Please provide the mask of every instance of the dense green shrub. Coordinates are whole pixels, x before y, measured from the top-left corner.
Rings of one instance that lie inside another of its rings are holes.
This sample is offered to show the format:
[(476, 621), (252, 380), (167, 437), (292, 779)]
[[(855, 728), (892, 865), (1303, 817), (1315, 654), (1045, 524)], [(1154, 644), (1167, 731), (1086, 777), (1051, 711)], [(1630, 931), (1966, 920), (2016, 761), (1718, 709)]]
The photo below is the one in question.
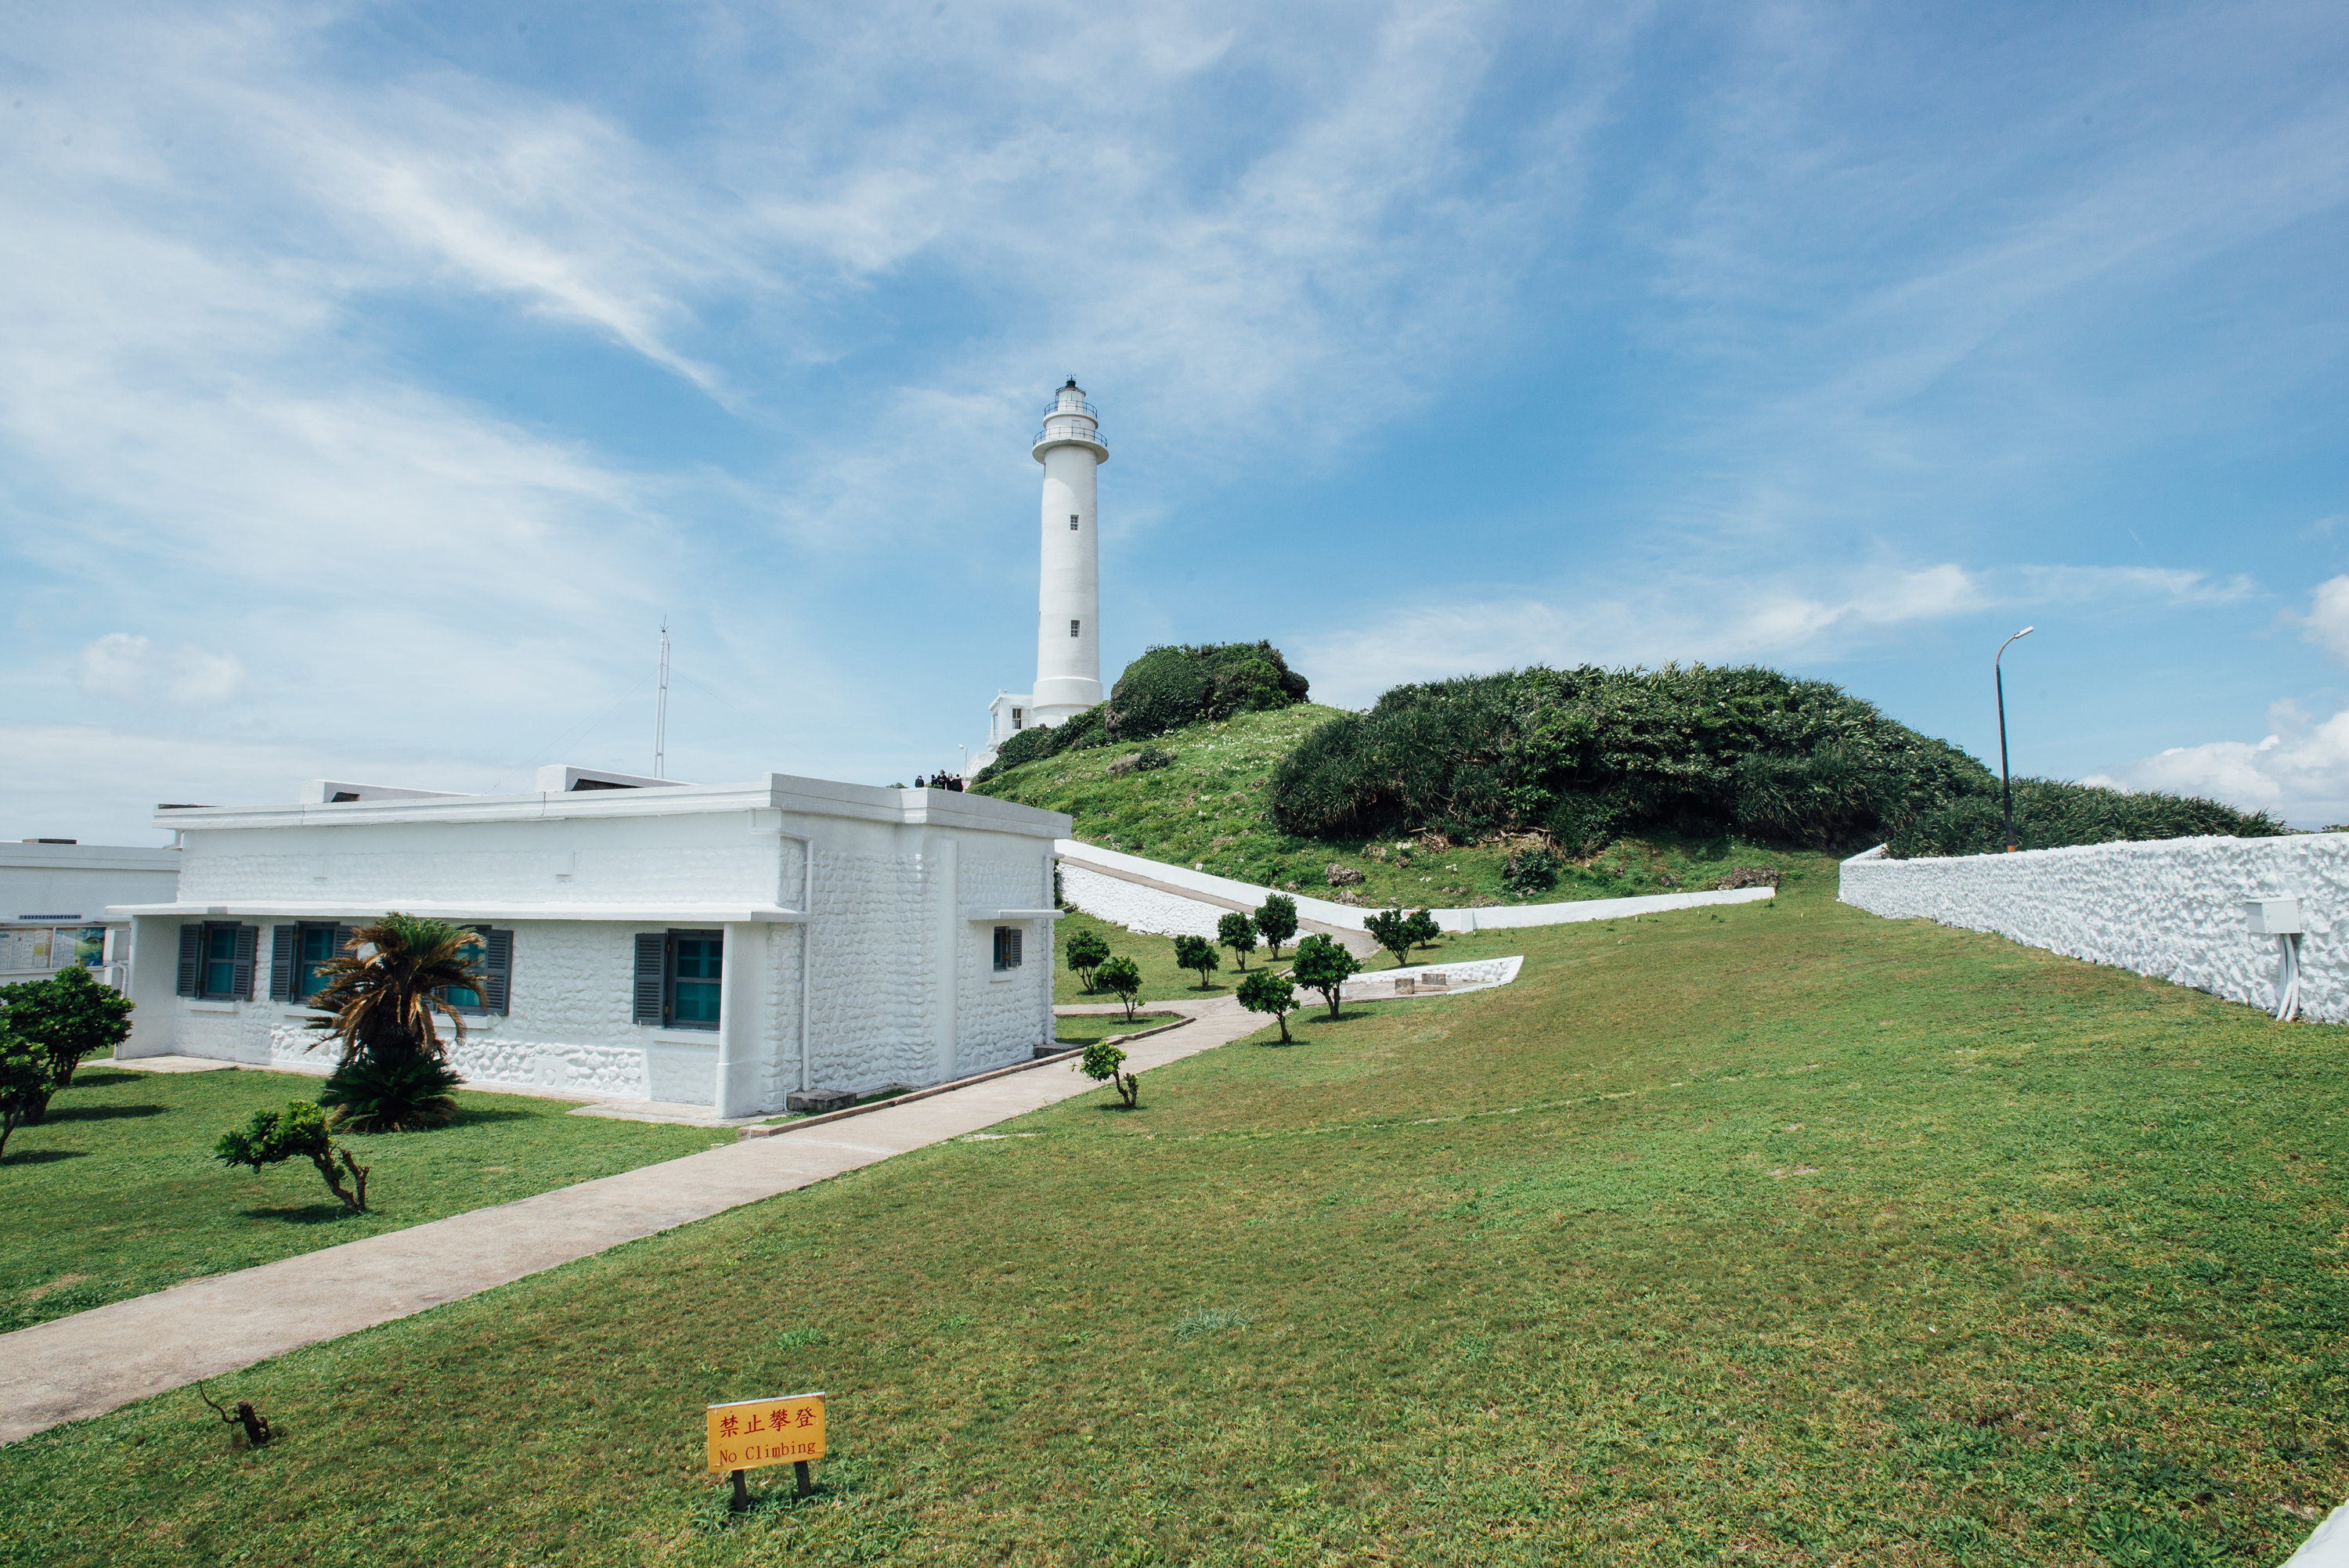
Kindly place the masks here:
[(1238, 987), (1237, 996), (1241, 1006), (1250, 1011), (1273, 1015), (1279, 1026), (1281, 1044), (1293, 1043), (1286, 1023), (1286, 1016), (1296, 1008), (1298, 1002), (1293, 984), (1288, 977), (1266, 969), (1261, 969), (1247, 975)]
[(11, 1031), (4, 1019), (0, 1019), (0, 1156), (5, 1156), (5, 1142), (17, 1127), (36, 1119), (56, 1087), (54, 1069), (46, 1050)]
[(1280, 651), (1263, 641), (1257, 643), (1153, 647), (1127, 666), (1112, 690), (1106, 718), (1109, 732), (1118, 739), (1144, 739), (1200, 720), (1227, 717), (1235, 713), (1277, 709), (1305, 699), (1310, 683), (1288, 667)]
[[(1582, 853), (1626, 832), (1650, 829), (1725, 833), (1836, 849), (1890, 839), (1899, 852), (1948, 852), (1917, 846), (1975, 842), (1982, 800), (1996, 814), (1997, 776), (1958, 748), (1905, 727), (1834, 686), (1758, 668), (1671, 667), (1660, 670), (1530, 669), (1393, 688), (1367, 714), (1343, 716), (1318, 728), (1276, 769), (1268, 797), (1273, 818), (1286, 831), (1324, 840), (1430, 829), (1471, 840), (1501, 830), (1546, 830), (1568, 853)], [(2032, 841), (2042, 844), (2165, 835), (2184, 821), (2197, 830), (2260, 837), (2285, 830), (2262, 813), (2073, 785), (2047, 798)]]
[[(7, 1028), (47, 1053), (55, 1088), (67, 1088), (82, 1057), (121, 1044), (129, 1035), (133, 1003), (94, 980), (87, 968), (76, 964), (40, 980), (0, 986), (0, 1010), (4, 1010)], [(24, 1118), (29, 1123), (39, 1124), (46, 1111), (46, 1099)]]
[(1368, 934), (1394, 957), (1397, 968), (1408, 965), (1410, 953), (1419, 932), (1410, 913), (1399, 908), (1379, 912), (1367, 917), (1365, 926)]
[(1339, 1017), (1341, 990), (1344, 981), (1361, 971), (1362, 966), (1347, 949), (1327, 934), (1314, 934), (1307, 935), (1299, 944), (1289, 975), (1296, 984), (1321, 993), (1329, 1006), (1331, 1018)]
[[(2054, 779), (2018, 778), (2013, 781), (2014, 827), (2017, 845), (2025, 849), (2210, 835), (2245, 837), (2271, 836), (2287, 830), (2262, 813), (2249, 815), (2212, 799), (2153, 793), (2130, 793)], [(1915, 814), (1889, 836), (1888, 852), (1895, 858), (1987, 853), (2004, 850), (2006, 840), (2002, 801), (1995, 785), (1986, 793), (1965, 796)]]
[(1108, 744), (1112, 739), (1104, 724), (1108, 704), (1099, 704), (1056, 726), (1032, 725), (1015, 733), (998, 749), (996, 758), (969, 780), (974, 788), (1013, 768), (1068, 751)]
[(1273, 892), (1253, 914), (1253, 923), (1266, 940), (1274, 960), (1278, 961), (1281, 945), (1296, 934), (1299, 928), (1299, 914), (1294, 900), (1283, 894)]
[(1220, 955), (1216, 943), (1206, 937), (1189, 934), (1178, 934), (1174, 939), (1174, 958), (1177, 966), (1196, 971), (1200, 976), (1199, 989), (1207, 989), (1209, 973), (1220, 967)]
[[(249, 1165), (256, 1173), (265, 1165), (298, 1157), (308, 1158), (326, 1185), (349, 1212), (365, 1212), (368, 1168), (358, 1165), (348, 1150), (332, 1143), (326, 1119), (317, 1105), (294, 1100), (282, 1111), (256, 1110), (244, 1128), (226, 1131), (215, 1145), (214, 1157), (230, 1165)], [(343, 1172), (352, 1177), (352, 1188), (347, 1188), (340, 1178)]]
[(1536, 846), (1519, 850), (1508, 857), (1503, 872), (1504, 886), (1520, 896), (1529, 896), (1547, 890), (1555, 885), (1557, 876), (1557, 860), (1548, 850)]
[(459, 1108), (451, 1091), (461, 1085), (461, 1077), (440, 1060), (420, 1053), (378, 1054), (369, 1051), (337, 1068), (321, 1085), (317, 1104), (332, 1112), (335, 1125), (361, 1134), (441, 1127), (454, 1119)]
[(1093, 977), (1095, 985), (1117, 996), (1124, 1008), (1127, 1021), (1133, 1021), (1134, 1006), (1143, 987), (1143, 981), (1139, 966), (1130, 958), (1118, 954), (1106, 959), (1095, 969)]
[(1069, 968), (1080, 975), (1085, 992), (1090, 993), (1095, 989), (1095, 977), (1098, 967), (1112, 956), (1112, 949), (1106, 939), (1098, 933), (1091, 930), (1076, 930), (1067, 937), (1064, 946), (1064, 957)]
[(1232, 910), (1218, 918), (1216, 940), (1219, 945), (1230, 946), (1235, 952), (1238, 968), (1245, 973), (1247, 955), (1258, 946), (1257, 928), (1251, 916), (1245, 913)]

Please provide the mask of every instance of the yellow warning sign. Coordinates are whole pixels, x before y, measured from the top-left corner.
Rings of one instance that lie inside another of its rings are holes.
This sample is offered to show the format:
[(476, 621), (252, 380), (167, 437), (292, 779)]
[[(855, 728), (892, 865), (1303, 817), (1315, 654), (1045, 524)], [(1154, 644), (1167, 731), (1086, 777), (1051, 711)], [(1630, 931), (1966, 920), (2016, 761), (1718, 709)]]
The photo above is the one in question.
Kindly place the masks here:
[(706, 1411), (709, 1470), (718, 1472), (819, 1460), (825, 1452), (824, 1393), (819, 1391), (709, 1406)]

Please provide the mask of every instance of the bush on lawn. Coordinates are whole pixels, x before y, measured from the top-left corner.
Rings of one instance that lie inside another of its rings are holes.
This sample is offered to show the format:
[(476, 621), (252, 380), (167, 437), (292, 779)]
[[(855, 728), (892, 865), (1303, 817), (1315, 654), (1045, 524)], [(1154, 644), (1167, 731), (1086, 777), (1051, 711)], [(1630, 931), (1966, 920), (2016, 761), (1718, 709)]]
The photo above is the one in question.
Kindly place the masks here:
[(1095, 971), (1094, 978), (1099, 986), (1118, 996), (1123, 1006), (1127, 1020), (1132, 1021), (1135, 1004), (1143, 988), (1143, 981), (1139, 966), (1131, 959), (1123, 956), (1112, 956), (1101, 964)]
[[(1465, 841), (1504, 831), (1543, 831), (1568, 853), (1580, 854), (1629, 832), (1651, 829), (1746, 836), (1837, 850), (1888, 841), (1897, 854), (1960, 852), (1991, 846), (1982, 830), (1998, 810), (1997, 775), (1954, 746), (1914, 732), (1836, 686), (1754, 666), (1609, 670), (1588, 665), (1567, 671), (1543, 667), (1392, 688), (1366, 714), (1340, 716), (1316, 729), (1276, 768), (1268, 795), (1272, 818), (1286, 831), (1319, 840), (1432, 830)], [(2018, 820), (2033, 846), (2215, 832), (2266, 837), (2286, 830), (2277, 820), (2207, 801), (2018, 779)]]
[(1196, 971), (1200, 976), (1199, 989), (1207, 989), (1209, 973), (1220, 968), (1220, 956), (1216, 944), (1203, 936), (1185, 934), (1174, 938), (1175, 962), (1178, 966)]
[[(334, 1194), (350, 1212), (365, 1212), (368, 1168), (358, 1165), (348, 1150), (332, 1143), (326, 1119), (317, 1105), (294, 1100), (282, 1111), (257, 1110), (244, 1127), (223, 1133), (215, 1147), (215, 1158), (229, 1165), (249, 1165), (257, 1174), (264, 1166), (299, 1156), (308, 1159)], [(337, 1161), (353, 1181), (347, 1189), (336, 1169)]]
[[(94, 980), (86, 967), (75, 965), (41, 980), (0, 986), (0, 1003), (9, 1029), (47, 1054), (55, 1088), (68, 1088), (81, 1058), (119, 1045), (129, 1037), (133, 1003)], [(37, 1125), (46, 1109), (46, 1099), (25, 1119)]]
[(1216, 939), (1218, 944), (1231, 947), (1235, 952), (1238, 968), (1245, 974), (1247, 954), (1254, 951), (1257, 944), (1257, 928), (1250, 914), (1234, 910), (1219, 916)]
[(311, 1006), (321, 1015), (306, 1026), (340, 1044), (340, 1059), (320, 1097), (320, 1103), (336, 1107), (336, 1125), (361, 1132), (403, 1130), (444, 1125), (456, 1112), (449, 1091), (459, 1080), (446, 1070), (448, 1045), (441, 1040), (435, 1015), (450, 1024), (451, 1043), (462, 1043), (466, 1022), (447, 999), (451, 990), (478, 994), (490, 984), (468, 954), (479, 953), (479, 934), (457, 923), (394, 913), (356, 932), (345, 954), (321, 967), (322, 987)]
[(1413, 913), (1410, 918), (1409, 926), (1413, 944), (1420, 947), (1433, 947), (1442, 937), (1442, 928), (1431, 909), (1423, 908)]
[(1508, 891), (1520, 896), (1530, 896), (1547, 891), (1555, 885), (1557, 878), (1557, 859), (1547, 849), (1530, 846), (1509, 854), (1504, 869), (1503, 881)]
[(1291, 979), (1268, 969), (1258, 969), (1240, 983), (1237, 995), (1241, 1005), (1251, 1012), (1272, 1014), (1279, 1024), (1281, 1044), (1292, 1043), (1286, 1021), (1287, 1015), (1297, 1007), (1298, 1000)]
[(1295, 901), (1284, 894), (1271, 893), (1252, 916), (1257, 930), (1265, 937), (1274, 961), (1278, 961), (1280, 946), (1295, 935), (1299, 927), (1299, 916)]
[(1126, 1109), (1134, 1109), (1138, 1101), (1138, 1076), (1121, 1071), (1128, 1055), (1121, 1048), (1105, 1041), (1097, 1041), (1086, 1047), (1078, 1064), (1079, 1070), (1096, 1082), (1108, 1081), (1116, 1088)]
[(1080, 975), (1084, 990), (1089, 994), (1094, 991), (1097, 969), (1112, 954), (1110, 944), (1099, 933), (1088, 930), (1071, 932), (1064, 942), (1064, 957), (1069, 968)]
[(4, 1020), (0, 1020), (0, 1156), (4, 1156), (7, 1139), (18, 1126), (36, 1119), (55, 1088), (54, 1070), (47, 1054), (32, 1042), (12, 1032)]
[(1411, 915), (1399, 908), (1381, 911), (1366, 917), (1365, 927), (1368, 933), (1385, 950), (1393, 955), (1398, 968), (1405, 966), (1417, 935), (1417, 928)]
[(1297, 984), (1321, 993), (1327, 1002), (1332, 1020), (1339, 1016), (1342, 984), (1362, 967), (1347, 949), (1327, 934), (1314, 934), (1305, 937), (1298, 948), (1290, 974)]

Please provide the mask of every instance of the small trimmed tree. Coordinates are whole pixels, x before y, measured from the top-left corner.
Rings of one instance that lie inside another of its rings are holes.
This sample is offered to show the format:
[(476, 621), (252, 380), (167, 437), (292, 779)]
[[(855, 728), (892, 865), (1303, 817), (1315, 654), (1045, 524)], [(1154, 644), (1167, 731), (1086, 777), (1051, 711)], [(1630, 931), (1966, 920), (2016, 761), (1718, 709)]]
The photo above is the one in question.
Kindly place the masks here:
[(1143, 977), (1138, 965), (1130, 958), (1121, 955), (1111, 957), (1100, 965), (1095, 972), (1095, 979), (1100, 987), (1118, 996), (1124, 1006), (1127, 1021), (1133, 1021), (1134, 1006), (1143, 987)]
[(1068, 966), (1081, 976), (1085, 991), (1090, 994), (1095, 990), (1096, 971), (1112, 954), (1105, 936), (1089, 929), (1071, 932), (1064, 944), (1064, 956)]
[(1220, 955), (1216, 944), (1202, 936), (1191, 935), (1179, 935), (1174, 938), (1174, 956), (1179, 966), (1196, 971), (1200, 975), (1200, 990), (1207, 989), (1207, 975), (1220, 967)]
[(1286, 1016), (1298, 1006), (1298, 998), (1290, 978), (1261, 968), (1240, 982), (1237, 995), (1241, 1006), (1253, 1012), (1272, 1014), (1279, 1024), (1281, 1041), (1284, 1045), (1292, 1043), (1286, 1023)]
[(92, 978), (87, 967), (76, 964), (44, 979), (0, 987), (0, 1007), (5, 1007), (8, 1028), (47, 1052), (57, 1088), (69, 1087), (80, 1058), (119, 1044), (128, 1037), (133, 1003)]
[(36, 1044), (11, 1031), (5, 1022), (0, 1019), (0, 1155), (4, 1155), (7, 1139), (19, 1125), (36, 1119), (56, 1085), (48, 1055)]
[(1441, 939), (1442, 929), (1432, 911), (1425, 907), (1413, 913), (1410, 918), (1410, 928), (1414, 946), (1432, 947)]
[(1270, 948), (1272, 958), (1278, 962), (1281, 945), (1296, 935), (1299, 923), (1297, 909), (1294, 900), (1283, 894), (1273, 893), (1253, 915), (1253, 923)]
[(1372, 913), (1365, 920), (1365, 928), (1370, 935), (1394, 956), (1397, 968), (1406, 965), (1416, 933), (1411, 916), (1400, 909), (1391, 909)]
[(1218, 919), (1217, 944), (1231, 947), (1235, 952), (1239, 971), (1246, 974), (1246, 956), (1257, 946), (1257, 934), (1253, 918), (1247, 913), (1235, 911), (1225, 913)]
[(1138, 1075), (1121, 1071), (1128, 1055), (1121, 1048), (1105, 1041), (1098, 1041), (1087, 1047), (1076, 1068), (1096, 1082), (1110, 1081), (1117, 1090), (1126, 1109), (1134, 1109), (1138, 1102)]
[[(333, 1144), (324, 1112), (315, 1104), (293, 1100), (283, 1112), (257, 1110), (243, 1128), (224, 1132), (215, 1146), (215, 1157), (229, 1165), (249, 1165), (257, 1174), (264, 1166), (300, 1156), (308, 1158), (336, 1197), (352, 1212), (365, 1212), (368, 1168), (358, 1165), (347, 1150)], [(352, 1180), (353, 1189), (346, 1187), (336, 1170), (337, 1161)]]
[(1298, 947), (1291, 973), (1296, 983), (1322, 994), (1328, 1003), (1332, 1020), (1340, 1016), (1340, 993), (1344, 981), (1361, 970), (1361, 965), (1348, 950), (1326, 934), (1316, 934), (1306, 936)]

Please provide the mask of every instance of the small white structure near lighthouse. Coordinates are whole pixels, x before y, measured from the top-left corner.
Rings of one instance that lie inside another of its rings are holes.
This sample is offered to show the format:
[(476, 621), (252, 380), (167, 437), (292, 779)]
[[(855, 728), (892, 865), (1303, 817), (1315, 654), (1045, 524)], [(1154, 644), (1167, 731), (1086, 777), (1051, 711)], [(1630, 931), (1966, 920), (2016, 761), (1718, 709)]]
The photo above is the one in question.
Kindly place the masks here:
[(984, 768), (1009, 737), (1021, 728), (1058, 724), (1102, 702), (1096, 471), (1109, 456), (1099, 428), (1097, 412), (1071, 377), (1059, 391), (1031, 444), (1031, 454), (1044, 469), (1040, 520), (1040, 569), (1037, 674), (1031, 694), (999, 694), (991, 705), (987, 748), (973, 766)]

